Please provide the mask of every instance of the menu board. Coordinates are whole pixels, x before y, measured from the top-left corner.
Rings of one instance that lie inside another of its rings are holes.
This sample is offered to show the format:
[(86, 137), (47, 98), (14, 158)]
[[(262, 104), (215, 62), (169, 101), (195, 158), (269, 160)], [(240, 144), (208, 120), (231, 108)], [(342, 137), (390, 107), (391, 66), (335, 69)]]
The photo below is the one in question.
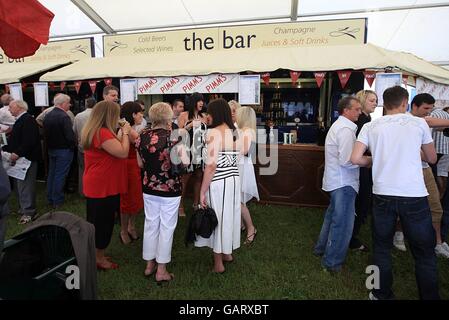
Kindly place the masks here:
[(137, 79), (121, 79), (120, 82), (120, 102), (122, 105), (127, 102), (130, 101), (135, 101), (137, 98)]
[(35, 106), (38, 107), (44, 107), (49, 106), (48, 84), (47, 82), (36, 82), (34, 83), (33, 84), (34, 88)]
[(391, 87), (396, 86), (401, 86), (402, 82), (402, 73), (378, 73), (376, 74), (375, 83), (375, 91), (378, 97), (378, 105), (383, 108), (383, 94), (385, 90)]
[(10, 94), (14, 100), (23, 100), (22, 88), (21, 83), (14, 83), (9, 85)]
[(239, 103), (242, 105), (260, 105), (260, 75), (241, 75), (239, 78)]

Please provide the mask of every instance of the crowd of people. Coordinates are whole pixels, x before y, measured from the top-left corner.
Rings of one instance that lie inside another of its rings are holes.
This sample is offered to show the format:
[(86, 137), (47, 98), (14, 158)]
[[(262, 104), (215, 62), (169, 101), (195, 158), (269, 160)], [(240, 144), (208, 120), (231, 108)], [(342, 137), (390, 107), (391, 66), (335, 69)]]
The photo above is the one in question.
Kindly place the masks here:
[[(207, 108), (202, 94), (194, 93), (184, 101), (176, 100), (171, 104), (163, 102), (154, 103), (148, 110), (148, 121), (144, 118), (145, 106), (143, 101), (127, 102), (119, 106), (119, 90), (113, 86), (106, 86), (103, 91), (103, 100), (97, 103), (92, 97), (85, 100), (86, 109), (75, 116), (70, 112), (71, 98), (61, 92), (54, 97), (54, 106), (46, 109), (36, 118), (27, 113), (28, 106), (23, 100), (13, 100), (8, 93), (1, 97), (3, 106), (0, 110), (1, 131), (8, 134), (8, 144), (3, 147), (3, 151), (9, 153), (11, 165), (22, 156), (31, 161), (24, 180), (10, 178), (19, 202), (20, 223), (25, 224), (36, 219), (36, 183), (38, 162), (46, 159), (48, 163), (47, 186), (47, 208), (57, 211), (64, 203), (64, 186), (74, 158), (78, 160), (79, 192), (86, 200), (86, 220), (95, 226), (96, 263), (98, 270), (118, 269), (118, 265), (107, 253), (117, 218), (120, 222), (119, 240), (124, 246), (142, 238), (136, 227), (136, 217), (144, 211), (143, 250), (142, 257), (146, 261), (145, 276), (154, 275), (158, 282), (171, 281), (175, 276), (166, 269), (171, 259), (172, 243), (179, 216), (185, 216), (184, 199), (189, 192), (193, 193), (193, 210), (209, 207), (215, 211), (218, 223), (209, 239), (197, 236), (195, 247), (207, 246), (212, 249), (214, 261), (212, 271), (218, 273), (225, 272), (224, 262), (233, 261), (232, 251), (240, 247), (240, 233), (246, 231), (243, 244), (250, 245), (255, 239), (257, 232), (246, 203), (254, 198), (259, 199), (253, 164), (255, 159), (256, 117), (253, 108), (240, 106), (237, 102), (218, 99), (210, 101)], [(1, 236), (0, 242), (3, 242), (7, 204), (2, 195)], [(0, 171), (0, 179), (5, 177)]]
[[(8, 135), (8, 143), (2, 150), (9, 153), (11, 165), (23, 156), (31, 162), (24, 179), (10, 178), (12, 189), (16, 191), (19, 204), (20, 223), (25, 224), (36, 218), (36, 181), (38, 162), (48, 160), (47, 201), (50, 208), (56, 211), (64, 202), (64, 185), (74, 157), (78, 159), (79, 191), (86, 201), (86, 219), (95, 226), (96, 264), (99, 270), (118, 269), (118, 265), (107, 253), (117, 218), (120, 222), (119, 240), (124, 246), (143, 238), (144, 276), (154, 276), (157, 282), (171, 281), (174, 277), (167, 267), (171, 260), (173, 237), (179, 218), (186, 215), (185, 198), (189, 192), (193, 195), (193, 210), (209, 207), (216, 211), (217, 225), (209, 238), (196, 237), (195, 246), (212, 248), (214, 273), (223, 273), (227, 262), (233, 262), (233, 251), (241, 246), (241, 232), (246, 232), (242, 243), (250, 246), (255, 240), (258, 232), (253, 222), (247, 204), (251, 199), (259, 199), (254, 169), (256, 146), (256, 116), (253, 108), (240, 106), (235, 100), (214, 99), (206, 105), (202, 93), (194, 93), (183, 101), (157, 102), (148, 109), (148, 121), (144, 117), (145, 105), (141, 100), (118, 105), (119, 91), (115, 86), (105, 86), (102, 101), (97, 103), (92, 97), (85, 101), (86, 109), (75, 116), (70, 112), (71, 98), (62, 92), (54, 97), (54, 106), (43, 111), (36, 119), (27, 112), (28, 106), (25, 101), (12, 99), (8, 94), (1, 95), (0, 130)], [(331, 273), (342, 271), (348, 250), (369, 251), (368, 246), (360, 241), (359, 234), (368, 214), (372, 214), (373, 264), (379, 268), (380, 286), (370, 292), (370, 299), (394, 299), (391, 248), (407, 251), (406, 240), (414, 258), (417, 283), (421, 299), (439, 299), (436, 255), (449, 259), (449, 246), (446, 241), (449, 228), (449, 179), (449, 142), (445, 128), (449, 127), (449, 108), (437, 109), (432, 95), (425, 93), (416, 95), (408, 106), (408, 91), (398, 85), (383, 92), (384, 116), (372, 121), (370, 115), (378, 105), (375, 91), (363, 90), (354, 95), (342, 98), (338, 104), (340, 116), (331, 126), (325, 140), (325, 166), (322, 189), (330, 194), (330, 201), (313, 253), (322, 257), (322, 266)], [(5, 196), (10, 190), (5, 173), (0, 170), (0, 209), (0, 243), (3, 243), (7, 203)], [(144, 210), (144, 229), (141, 235), (136, 228), (136, 217)]]
[(330, 204), (325, 214), (323, 225), (313, 253), (322, 257), (322, 266), (331, 273), (340, 272), (349, 249), (366, 252), (370, 249), (358, 239), (359, 231), (368, 213), (372, 213), (373, 255), (372, 264), (379, 269), (379, 286), (370, 291), (369, 298), (375, 300), (395, 298), (392, 289), (393, 278), (391, 250), (395, 247), (402, 251), (406, 251), (405, 238), (415, 261), (415, 271), (420, 299), (439, 299), (437, 268), (437, 256), (449, 258), (449, 247), (446, 241), (448, 226), (446, 222), (449, 208), (447, 196), (439, 193), (447, 188), (437, 176), (447, 176), (449, 169), (447, 162), (440, 161), (448, 152), (449, 143), (442, 128), (449, 127), (449, 117), (445, 110), (434, 108), (435, 100), (429, 93), (417, 94), (412, 100), (408, 111), (409, 92), (398, 85), (385, 90), (383, 94), (384, 116), (372, 121), (370, 116), (377, 104), (377, 94), (368, 90), (359, 91), (356, 95), (342, 98), (338, 103), (340, 116), (331, 127), (325, 140), (325, 168), (322, 189), (330, 193)]

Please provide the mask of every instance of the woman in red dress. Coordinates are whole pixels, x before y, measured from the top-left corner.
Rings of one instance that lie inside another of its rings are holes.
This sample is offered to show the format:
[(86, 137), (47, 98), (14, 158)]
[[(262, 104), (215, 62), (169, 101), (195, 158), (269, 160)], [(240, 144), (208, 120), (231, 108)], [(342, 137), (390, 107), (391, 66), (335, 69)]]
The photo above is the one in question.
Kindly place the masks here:
[(121, 224), (120, 239), (123, 244), (128, 244), (135, 240), (139, 239), (135, 226), (135, 219), (138, 213), (140, 213), (143, 208), (143, 197), (141, 177), (141, 171), (138, 165), (135, 145), (135, 141), (140, 134), (134, 129), (141, 124), (143, 120), (143, 112), (139, 103), (133, 102), (126, 102), (121, 109), (121, 118), (124, 118), (132, 127), (129, 135), (130, 145), (128, 157), (126, 161), (127, 165), (127, 172), (128, 188), (126, 192), (120, 195), (121, 215)]
[(105, 256), (105, 251), (110, 242), (113, 231), (115, 216), (120, 210), (120, 194), (126, 192), (127, 188), (126, 169), (126, 159), (129, 152), (129, 134), (131, 127), (127, 121), (121, 123), (121, 128), (116, 135), (119, 124), (120, 106), (114, 102), (102, 101), (95, 105), (87, 122), (81, 133), (81, 140), (84, 150), (85, 168), (83, 176), (83, 192), (86, 198), (87, 211), (87, 220), (95, 226), (96, 263), (98, 269), (104, 270), (111, 269), (117, 269), (118, 265)]

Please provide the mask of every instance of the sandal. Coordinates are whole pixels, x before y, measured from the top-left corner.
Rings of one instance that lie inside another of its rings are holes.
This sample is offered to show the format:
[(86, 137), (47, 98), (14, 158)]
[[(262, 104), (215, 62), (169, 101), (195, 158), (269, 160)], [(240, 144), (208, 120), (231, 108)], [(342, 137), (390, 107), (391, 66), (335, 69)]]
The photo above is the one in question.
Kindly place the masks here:
[(26, 224), (32, 221), (33, 219), (33, 217), (28, 215), (22, 215), (19, 221), (19, 224)]
[(155, 277), (157, 284), (158, 285), (160, 286), (165, 283), (168, 283), (174, 279), (174, 274), (172, 273), (168, 273), (168, 274), (170, 278), (166, 279), (157, 280), (157, 276)]
[(134, 232), (132, 232), (128, 231), (128, 235), (131, 240), (134, 241), (139, 240), (140, 238), (139, 234), (138, 236), (137, 233), (134, 229)]
[(154, 273), (158, 270), (157, 269), (158, 264), (153, 260), (151, 261), (154, 261), (154, 265), (152, 269), (151, 269), (147, 267), (145, 268), (144, 272), (144, 276), (147, 277), (152, 276), (150, 275), (156, 274)]
[[(255, 229), (254, 233), (248, 236), (244, 242), (244, 245), (252, 245), (254, 243), (257, 233), (257, 229)], [(252, 240), (250, 239), (252, 236)]]

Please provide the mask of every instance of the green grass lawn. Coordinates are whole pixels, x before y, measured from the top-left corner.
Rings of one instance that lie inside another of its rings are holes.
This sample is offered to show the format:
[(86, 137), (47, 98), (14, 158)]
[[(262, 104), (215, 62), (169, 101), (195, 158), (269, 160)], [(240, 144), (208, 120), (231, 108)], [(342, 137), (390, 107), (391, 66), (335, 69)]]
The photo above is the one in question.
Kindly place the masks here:
[[(120, 269), (97, 273), (99, 294), (100, 299), (223, 299), (286, 299), (290, 300), (309, 299), (367, 299), (368, 291), (365, 286), (366, 277), (365, 270), (370, 263), (370, 254), (349, 251), (342, 273), (334, 275), (322, 270), (319, 258), (312, 255), (312, 249), (320, 231), (324, 209), (297, 208), (251, 204), (249, 208), (259, 234), (251, 247), (243, 246), (234, 252), (234, 262), (226, 265), (227, 269), (226, 274), (218, 275), (210, 272), (212, 265), (212, 254), (210, 249), (204, 248), (185, 247), (183, 242), (187, 222), (187, 218), (180, 218), (175, 234), (171, 261), (168, 269), (175, 274), (175, 280), (166, 286), (158, 287), (153, 278), (149, 279), (142, 276), (146, 264), (142, 259), (142, 240), (137, 241), (127, 246), (120, 243), (118, 235), (119, 227), (115, 227), (111, 244), (106, 252), (120, 265)], [(394, 273), (394, 291), (398, 299), (417, 299), (418, 295), (415, 281), (413, 260), (409, 251), (404, 253), (394, 249), (393, 253)], [(443, 299), (449, 299), (449, 261), (438, 258), (440, 293)], [(76, 194), (68, 194), (63, 210), (85, 217), (85, 201)], [(19, 215), (11, 214), (8, 219), (7, 230), (7, 240), (20, 232), (24, 227), (18, 224)], [(39, 214), (45, 214), (45, 184), (38, 183), (38, 202)], [(361, 240), (371, 246), (369, 223), (362, 228)], [(10, 200), (11, 212), (17, 212), (16, 198), (12, 196)], [(143, 212), (138, 219), (138, 229), (141, 233), (143, 227)]]

